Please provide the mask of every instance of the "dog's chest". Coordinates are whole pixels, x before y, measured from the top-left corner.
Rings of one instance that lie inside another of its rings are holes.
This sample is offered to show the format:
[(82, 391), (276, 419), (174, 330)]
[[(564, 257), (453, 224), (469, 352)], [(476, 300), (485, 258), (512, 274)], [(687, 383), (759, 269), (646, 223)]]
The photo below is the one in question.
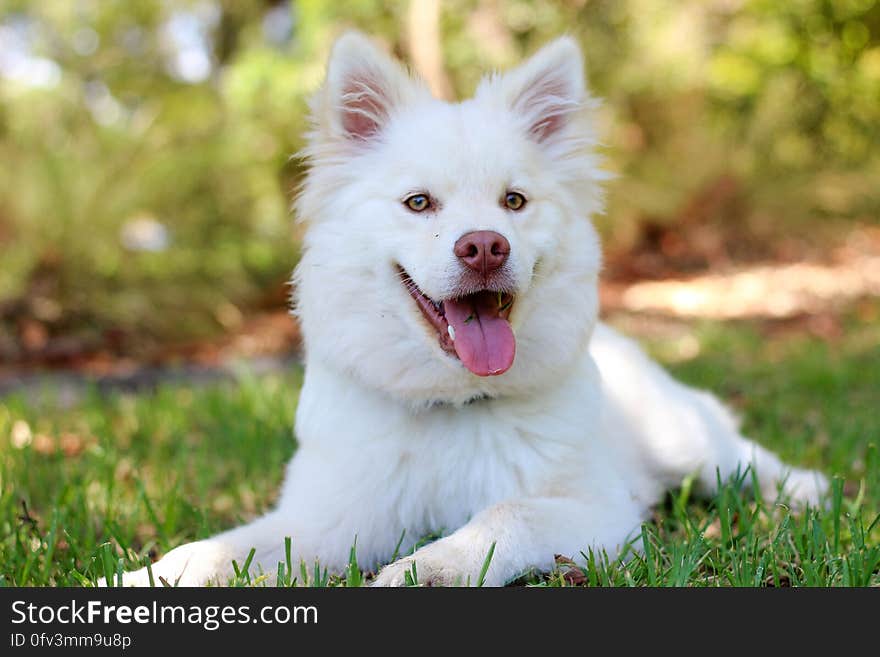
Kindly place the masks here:
[[(414, 411), (319, 368), (310, 369), (297, 412), (297, 434), (301, 444), (300, 469), (308, 471), (308, 479), (328, 488), (332, 498), (362, 508), (377, 510), (377, 523), (407, 527), (409, 531), (450, 531), (491, 505), (526, 496), (561, 495), (596, 468), (595, 456), (586, 444), (595, 411), (587, 378), (577, 379), (546, 395), (513, 400), (481, 400), (462, 406), (440, 406)], [(357, 455), (345, 460), (344, 476), (330, 478), (328, 470), (310, 467), (303, 459), (310, 453), (320, 453), (326, 465), (342, 454)]]
[(427, 529), (442, 530), (461, 525), (471, 516), (490, 505), (524, 496), (554, 494), (584, 471), (583, 452), (574, 436), (584, 430), (569, 423), (558, 423), (553, 417), (524, 413), (489, 403), (478, 402), (462, 408), (442, 409), (410, 418), (400, 426), (400, 439), (388, 441), (384, 460), (389, 466), (385, 474), (397, 497), (396, 506), (403, 515), (422, 520)]

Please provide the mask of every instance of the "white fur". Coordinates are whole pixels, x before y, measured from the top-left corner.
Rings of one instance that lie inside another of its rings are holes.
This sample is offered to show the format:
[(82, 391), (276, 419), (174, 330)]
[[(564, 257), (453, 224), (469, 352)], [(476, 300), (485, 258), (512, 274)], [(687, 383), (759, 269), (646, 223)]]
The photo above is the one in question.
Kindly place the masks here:
[[(192, 586), (225, 580), (233, 558), (240, 562), (256, 547), (255, 563), (271, 574), (284, 559), (283, 537), (292, 536), (294, 559), (342, 571), (356, 536), (360, 565), (373, 569), (387, 563), (403, 530), (402, 558), (379, 571), (376, 585), (400, 585), (414, 560), (421, 583), (475, 583), (490, 545), (496, 545), (485, 583), (500, 586), (529, 568), (550, 569), (557, 553), (577, 558), (591, 547), (614, 553), (632, 539), (665, 490), (693, 473), (705, 491), (746, 466), (754, 466), (765, 494), (775, 497), (780, 487), (797, 502), (816, 503), (828, 486), (822, 474), (787, 468), (775, 456), (740, 435), (733, 417), (712, 396), (677, 383), (629, 340), (597, 322), (597, 279), (600, 268), (599, 242), (588, 218), (601, 210), (600, 180), (590, 116), (593, 104), (584, 88), (580, 51), (567, 37), (548, 45), (517, 70), (484, 80), (473, 98), (456, 105), (441, 102), (362, 36), (350, 33), (336, 42), (325, 86), (313, 103), (314, 126), (306, 153), (311, 167), (298, 204), (299, 216), (308, 223), (303, 256), (296, 272), (297, 307), (305, 341), (306, 375), (295, 422), (299, 448), (289, 467), (276, 510), (248, 525), (175, 549), (153, 566), (154, 576)], [(395, 265), (401, 264), (425, 293), (437, 300), (451, 295), (461, 269), (451, 247), (464, 232), (483, 229), (501, 232), (512, 245), (508, 271), (517, 293), (510, 320), (517, 340), (513, 367), (500, 377), (476, 377), (438, 346), (437, 339), (401, 283)], [(410, 193), (427, 190), (441, 202), (437, 212), (413, 214), (400, 201)], [(529, 202), (519, 213), (498, 204), (507, 189), (522, 190)], [(414, 541), (433, 531), (446, 536), (410, 554)], [(143, 570), (125, 575), (125, 584), (146, 584)]]

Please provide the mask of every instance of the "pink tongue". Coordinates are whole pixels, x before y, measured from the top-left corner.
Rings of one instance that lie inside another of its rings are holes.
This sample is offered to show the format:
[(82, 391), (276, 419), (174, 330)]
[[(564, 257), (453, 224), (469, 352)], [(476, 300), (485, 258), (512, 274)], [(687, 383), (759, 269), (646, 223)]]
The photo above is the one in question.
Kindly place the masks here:
[(454, 348), (461, 362), (473, 373), (479, 376), (488, 376), (499, 375), (507, 371), (512, 365), (515, 355), (515, 340), (509, 321), (499, 316), (498, 293), (482, 292), (461, 299), (444, 301), (444, 310), (447, 321), (454, 331)]

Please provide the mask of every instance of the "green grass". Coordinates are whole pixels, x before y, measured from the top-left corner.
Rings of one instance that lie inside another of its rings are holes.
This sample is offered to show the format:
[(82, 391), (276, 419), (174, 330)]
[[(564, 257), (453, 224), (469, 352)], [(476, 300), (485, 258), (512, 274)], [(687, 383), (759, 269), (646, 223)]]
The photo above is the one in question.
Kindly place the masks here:
[[(0, 583), (8, 586), (89, 585), (98, 577), (138, 566), (180, 544), (241, 523), (268, 509), (281, 481), (283, 466), (296, 449), (291, 427), (302, 373), (294, 369), (286, 377), (271, 376), (197, 388), (167, 386), (150, 393), (100, 395), (95, 391), (71, 405), (49, 393), (31, 404), (18, 396), (0, 400)], [(880, 323), (872, 311), (846, 320), (843, 337), (830, 343), (798, 334), (769, 332), (758, 323), (682, 325), (665, 338), (646, 339), (649, 349), (685, 381), (715, 391), (741, 414), (748, 433), (792, 463), (819, 468), (835, 478), (829, 509), (794, 514), (784, 505), (725, 484), (710, 501), (693, 498), (688, 480), (669, 494), (642, 528), (645, 552), (622, 559), (589, 553), (586, 568), (561, 560), (553, 574), (527, 574), (516, 583), (547, 586), (596, 585), (633, 586), (779, 586), (880, 585), (880, 460), (876, 450), (880, 429)], [(280, 563), (277, 575), (282, 585), (359, 586), (369, 582), (370, 574), (360, 570), (354, 545), (350, 564), (343, 573), (332, 574), (313, 564)], [(266, 582), (245, 560), (232, 583), (247, 586)], [(680, 361), (682, 335), (690, 344), (689, 360)]]

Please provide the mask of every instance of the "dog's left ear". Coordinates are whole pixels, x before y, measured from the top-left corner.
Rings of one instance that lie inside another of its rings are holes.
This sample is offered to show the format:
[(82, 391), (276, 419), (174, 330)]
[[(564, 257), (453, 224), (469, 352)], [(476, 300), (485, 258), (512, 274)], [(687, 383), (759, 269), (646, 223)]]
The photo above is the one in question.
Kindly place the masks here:
[(584, 83), (584, 74), (581, 51), (574, 39), (567, 37), (562, 37), (545, 46), (522, 65), (504, 74), (499, 81), (502, 94), (507, 105), (524, 120), (527, 131), (537, 142), (545, 142), (562, 133), (576, 112), (582, 108), (588, 99)]

